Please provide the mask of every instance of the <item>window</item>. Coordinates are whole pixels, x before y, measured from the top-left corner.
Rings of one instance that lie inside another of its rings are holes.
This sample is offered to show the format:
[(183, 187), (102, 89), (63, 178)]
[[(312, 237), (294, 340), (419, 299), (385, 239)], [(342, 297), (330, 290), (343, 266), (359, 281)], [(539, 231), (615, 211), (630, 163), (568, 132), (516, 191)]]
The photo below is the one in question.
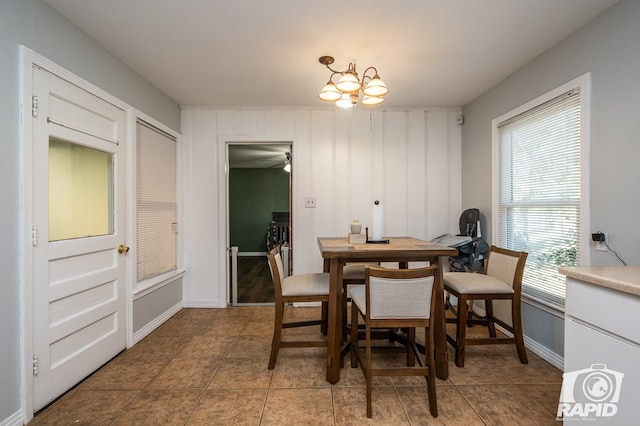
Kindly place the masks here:
[(523, 294), (547, 304), (563, 307), (565, 298), (565, 277), (557, 272), (559, 267), (588, 264), (588, 194), (587, 190), (588, 146), (588, 79), (587, 75), (493, 121), (494, 141), (494, 242), (500, 246), (529, 253), (523, 279)]
[(136, 231), (137, 253), (137, 281), (139, 282), (177, 269), (177, 252), (176, 239), (177, 213), (176, 190), (176, 139), (139, 119), (136, 124)]
[(53, 241), (113, 234), (114, 230), (113, 221), (113, 162), (112, 155), (106, 152), (53, 138), (49, 138), (49, 241)]

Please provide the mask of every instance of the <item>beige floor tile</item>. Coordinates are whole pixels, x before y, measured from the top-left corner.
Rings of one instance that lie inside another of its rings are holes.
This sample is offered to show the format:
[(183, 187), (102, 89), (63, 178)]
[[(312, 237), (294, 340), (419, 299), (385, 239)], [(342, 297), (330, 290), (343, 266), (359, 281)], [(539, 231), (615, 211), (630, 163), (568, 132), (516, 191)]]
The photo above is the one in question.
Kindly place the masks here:
[(374, 386), (372, 389), (372, 418), (368, 419), (366, 415), (366, 387), (333, 387), (333, 400), (335, 415), (335, 424), (339, 426), (346, 425), (360, 425), (364, 424), (379, 425), (410, 425), (409, 420), (403, 408), (397, 393), (393, 387), (384, 387)]
[(198, 335), (192, 337), (189, 341), (184, 344), (180, 351), (176, 354), (176, 358), (224, 357), (231, 348), (236, 342), (236, 337), (232, 336), (208, 336)]
[(556, 415), (561, 385), (557, 384), (520, 386), (516, 385), (466, 385), (457, 387), (465, 398), (486, 424), (523, 425), (557, 425)]
[(232, 336), (239, 335), (249, 320), (244, 316), (242, 317), (235, 317), (225, 318), (223, 317), (203, 322), (198, 329), (193, 332), (194, 335), (210, 335), (214, 336), (223, 335)]
[(207, 390), (202, 397), (192, 414), (187, 421), (187, 425), (211, 425), (215, 424), (224, 425), (259, 425), (267, 393), (267, 389), (243, 389), (241, 390)]
[(396, 387), (399, 397), (407, 415), (412, 425), (451, 425), (480, 426), (484, 424), (471, 405), (465, 399), (455, 386), (447, 385), (436, 385), (436, 394), (438, 413), (438, 417), (434, 418), (429, 411), (427, 388), (425, 387), (406, 386), (400, 386)]
[(196, 390), (190, 389), (180, 390), (172, 389), (170, 390), (146, 390), (140, 393), (132, 403), (118, 416), (113, 425), (184, 425), (189, 416), (195, 407), (204, 390)]
[[(280, 356), (273, 371), (273, 375), (271, 383), (271, 388), (298, 388), (321, 387), (329, 387), (330, 385), (326, 380), (326, 363), (325, 358), (322, 354), (306, 356), (303, 353), (295, 356)], [(297, 349), (290, 349), (294, 351), (300, 351)]]
[(199, 331), (204, 328), (208, 329), (213, 320), (208, 318), (204, 319), (192, 319), (187, 316), (178, 316), (176, 315), (153, 332), (152, 336), (156, 337), (161, 336), (191, 336), (200, 334)]
[(467, 349), (464, 367), (456, 367), (453, 361), (453, 352), (450, 353), (450, 362), (449, 367), (450, 379), (455, 385), (477, 384), (562, 384), (562, 372), (535, 354), (528, 351), (528, 364), (522, 364), (519, 360), (514, 345), (493, 345), (491, 346), (474, 346)]
[(268, 361), (271, 348), (271, 336), (266, 337), (264, 336), (251, 336), (242, 335), (238, 336), (235, 336), (233, 342), (229, 348), (227, 354), (227, 356), (231, 358), (242, 357), (249, 357), (260, 358), (264, 360), (265, 366)]
[(53, 425), (51, 426), (80, 424), (83, 425), (105, 425), (110, 424), (127, 405), (138, 395), (139, 391), (126, 391), (109, 390), (105, 391), (74, 391), (65, 395), (49, 408), (39, 415), (29, 424), (34, 426), (43, 425)]
[(154, 358), (168, 360), (174, 357), (191, 339), (190, 335), (177, 335), (156, 336), (152, 335), (146, 337), (131, 348), (120, 355), (119, 358), (134, 359), (141, 359), (148, 360)]
[(225, 358), (217, 357), (200, 357), (198, 358), (175, 358), (160, 372), (148, 386), (148, 389), (205, 389), (210, 382), (215, 373), (222, 363)]
[(271, 380), (272, 373), (267, 368), (267, 363), (261, 359), (251, 358), (231, 358), (227, 357), (217, 371), (208, 387), (210, 389), (265, 389), (269, 387)]
[(261, 425), (275, 425), (279, 426), (296, 425), (333, 425), (333, 418), (332, 395), (330, 387), (320, 388), (280, 389), (270, 389), (268, 393), (266, 403), (263, 414)]
[(143, 390), (163, 368), (167, 365), (169, 361), (153, 359), (148, 360), (116, 358), (95, 373), (79, 385), (79, 389), (84, 390)]
[(240, 332), (241, 335), (250, 336), (266, 337), (266, 336), (270, 337), (273, 335), (274, 325), (274, 320), (273, 315), (271, 318), (262, 320), (263, 319), (249, 319), (246, 323), (244, 327)]

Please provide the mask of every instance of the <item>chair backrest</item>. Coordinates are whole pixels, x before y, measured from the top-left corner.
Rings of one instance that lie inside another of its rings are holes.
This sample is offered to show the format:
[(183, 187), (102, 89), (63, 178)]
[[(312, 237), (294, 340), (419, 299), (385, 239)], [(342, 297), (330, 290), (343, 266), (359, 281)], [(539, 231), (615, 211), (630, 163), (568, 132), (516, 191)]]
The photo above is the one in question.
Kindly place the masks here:
[(523, 274), (527, 256), (527, 252), (520, 252), (493, 246), (491, 246), (486, 267), (486, 274), (504, 282), (513, 288), (515, 293), (519, 293), (521, 289)]
[(282, 280), (284, 276), (284, 269), (281, 256), (279, 251), (279, 247), (275, 247), (271, 249), (267, 256), (272, 279), (274, 287), (274, 293), (277, 303), (282, 297)]
[(367, 303), (367, 314), (371, 319), (392, 318), (421, 318), (426, 319), (430, 318), (433, 302), (432, 297), (434, 281), (435, 268), (431, 267), (411, 269), (390, 269), (373, 266), (368, 266), (365, 270), (365, 279)]

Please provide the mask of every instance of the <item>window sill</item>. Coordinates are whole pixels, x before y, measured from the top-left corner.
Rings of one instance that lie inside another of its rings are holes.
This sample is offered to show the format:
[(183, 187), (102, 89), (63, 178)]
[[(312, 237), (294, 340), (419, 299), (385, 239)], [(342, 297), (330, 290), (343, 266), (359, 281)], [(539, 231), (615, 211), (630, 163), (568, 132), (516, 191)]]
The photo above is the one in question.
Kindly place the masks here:
[(133, 301), (155, 291), (160, 288), (177, 280), (183, 277), (186, 270), (182, 269), (171, 271), (161, 275), (147, 279), (136, 284), (133, 294)]

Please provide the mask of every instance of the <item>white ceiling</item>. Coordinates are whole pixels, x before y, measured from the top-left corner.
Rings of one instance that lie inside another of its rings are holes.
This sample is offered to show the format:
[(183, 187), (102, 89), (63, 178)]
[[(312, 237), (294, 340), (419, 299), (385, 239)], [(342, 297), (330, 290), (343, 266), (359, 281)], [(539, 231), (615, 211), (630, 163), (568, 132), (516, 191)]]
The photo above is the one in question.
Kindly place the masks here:
[(327, 0), (320, 1), (282, 0), (44, 0), (162, 91), (181, 105), (234, 106), (319, 106), (325, 104), (315, 96), (331, 74), (317, 61), (322, 54), (336, 57), (334, 67), (342, 69), (355, 60), (361, 73), (367, 66), (374, 66), (391, 90), (384, 105), (392, 107), (463, 106), (612, 5), (616, 0)]

